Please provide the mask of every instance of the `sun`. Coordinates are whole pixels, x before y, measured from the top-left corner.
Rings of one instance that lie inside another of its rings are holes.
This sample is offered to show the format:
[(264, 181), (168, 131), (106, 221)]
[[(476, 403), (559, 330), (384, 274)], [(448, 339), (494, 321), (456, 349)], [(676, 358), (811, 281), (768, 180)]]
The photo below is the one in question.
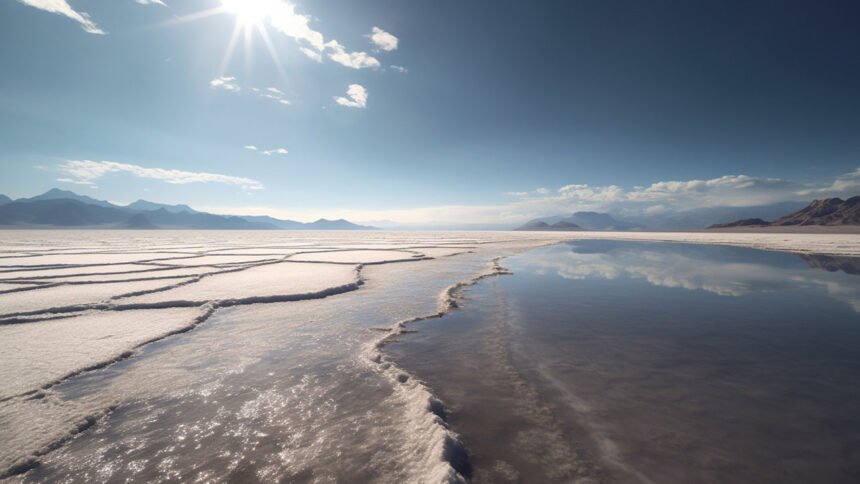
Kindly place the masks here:
[(271, 14), (277, 5), (277, 0), (221, 0), (223, 7), (226, 11), (236, 15), (238, 22), (245, 27), (261, 24), (263, 20)]

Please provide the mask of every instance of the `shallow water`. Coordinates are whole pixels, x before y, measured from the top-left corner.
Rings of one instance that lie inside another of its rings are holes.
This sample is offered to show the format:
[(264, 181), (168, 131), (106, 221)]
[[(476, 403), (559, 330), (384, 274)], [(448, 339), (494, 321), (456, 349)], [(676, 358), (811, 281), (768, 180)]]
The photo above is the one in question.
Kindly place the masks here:
[(482, 482), (860, 482), (860, 276), (860, 259), (806, 256), (721, 246), (601, 241), (580, 241), (526, 252), (502, 262), (515, 275), (485, 280), (467, 290), (462, 309), (439, 319), (419, 322), (384, 351), (401, 367), (425, 381), (447, 405), (449, 423), (469, 451), (472, 479)]
[[(118, 238), (112, 233), (82, 233), (74, 240), (57, 233), (15, 232), (0, 250), (0, 280), (12, 287), (1, 295), (15, 305), (0, 305), (0, 367), (10, 377), (0, 381), (0, 478), (29, 482), (208, 481), (369, 482), (463, 482), (467, 471), (461, 444), (437, 414), (438, 403), (425, 387), (395, 366), (379, 359), (377, 344), (388, 335), (399, 333), (401, 321), (440, 314), (452, 308), (455, 295), (449, 289), (494, 269), (489, 259), (558, 241), (559, 235), (487, 233), (292, 233), (146, 232)], [(162, 271), (194, 266), (192, 258), (206, 263), (200, 274), (184, 280), (162, 278)], [(212, 264), (213, 253), (229, 258), (233, 254), (254, 254), (251, 259)], [(63, 254), (85, 255), (68, 264), (56, 264)], [(50, 256), (50, 263), (18, 264), (19, 259), (36, 259)], [(89, 299), (52, 297), (58, 293), (89, 294)], [(123, 253), (120, 262), (103, 262), (103, 254)], [(152, 254), (164, 251), (171, 256), (152, 262)], [(103, 283), (99, 277), (119, 276), (120, 282)], [(70, 274), (92, 279), (66, 281)]]
[[(556, 242), (565, 234), (445, 233), (338, 234), (142, 233), (115, 240), (115, 234), (85, 233), (73, 244), (54, 233), (20, 233), (0, 251), (0, 280), (11, 286), (2, 296), (27, 310), (0, 305), (0, 365), (16, 377), (0, 383), (0, 461), (11, 480), (32, 482), (214, 481), (241, 482), (505, 482), (851, 481), (857, 470), (857, 333), (860, 296), (857, 260), (843, 257), (799, 256), (728, 247), (649, 243), (583, 241), (521, 253), (527, 249)], [(101, 293), (90, 301), (47, 297), (91, 288)], [(501, 255), (514, 276), (480, 277), (504, 272), (487, 262)], [(190, 270), (190, 279), (163, 278), (165, 271)], [(69, 264), (56, 264), (60, 254), (82, 255)], [(48, 263), (19, 264), (19, 259), (51, 257)], [(105, 263), (102, 254), (123, 254)]]

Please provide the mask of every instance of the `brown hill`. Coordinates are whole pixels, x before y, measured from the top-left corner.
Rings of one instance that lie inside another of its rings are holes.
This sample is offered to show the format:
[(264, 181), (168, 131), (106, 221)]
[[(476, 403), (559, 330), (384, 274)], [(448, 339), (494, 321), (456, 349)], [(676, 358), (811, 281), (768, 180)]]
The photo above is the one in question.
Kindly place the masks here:
[(775, 220), (771, 225), (778, 226), (803, 225), (860, 225), (860, 195), (845, 200), (834, 198), (813, 201), (808, 207), (794, 213)]
[(834, 198), (816, 200), (806, 207), (796, 212), (779, 218), (772, 222), (767, 222), (760, 219), (746, 219), (728, 223), (711, 225), (709, 229), (762, 226), (831, 226), (860, 225), (860, 195), (845, 200)]

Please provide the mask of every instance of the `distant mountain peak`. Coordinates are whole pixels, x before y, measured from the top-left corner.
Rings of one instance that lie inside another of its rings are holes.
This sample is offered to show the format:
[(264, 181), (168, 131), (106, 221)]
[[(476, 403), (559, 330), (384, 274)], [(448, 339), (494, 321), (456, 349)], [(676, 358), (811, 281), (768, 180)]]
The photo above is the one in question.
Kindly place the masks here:
[(815, 200), (805, 207), (793, 213), (778, 218), (772, 222), (766, 222), (760, 219), (746, 219), (724, 224), (716, 224), (707, 228), (725, 228), (747, 226), (805, 226), (824, 225), (828, 226), (851, 225), (860, 225), (860, 195), (844, 200), (835, 197), (821, 200)]
[(179, 213), (183, 212), (194, 213), (201, 213), (184, 204), (180, 204), (172, 205), (148, 201), (143, 199), (138, 199), (138, 200), (124, 207), (127, 209), (133, 210), (148, 211), (162, 209), (162, 208), (171, 213)]
[(820, 200), (815, 200), (808, 206), (798, 211), (775, 220), (772, 225), (779, 226), (802, 225), (860, 225), (860, 195), (844, 200), (837, 198), (832, 198)]
[(513, 229), (519, 231), (572, 231), (585, 230), (581, 227), (572, 223), (564, 221), (559, 221), (551, 225), (541, 220), (533, 220), (518, 228)]
[[(640, 224), (618, 220), (608, 213), (602, 213), (585, 211), (581, 211), (568, 215), (561, 215), (549, 217), (544, 217), (534, 220), (515, 230), (527, 230), (531, 229), (546, 230), (550, 230), (549, 227), (558, 226), (555, 230), (562, 230), (558, 224), (563, 222), (577, 228), (570, 228), (570, 230), (631, 230), (645, 228)], [(544, 223), (547, 227), (541, 228), (540, 223)]]
[(23, 199), (15, 200), (24, 202), (29, 201), (66, 199), (75, 200), (84, 203), (109, 208), (116, 208), (116, 206), (106, 201), (98, 200), (88, 196), (78, 194), (68, 190), (64, 190), (57, 188), (52, 188), (44, 193), (27, 199)]

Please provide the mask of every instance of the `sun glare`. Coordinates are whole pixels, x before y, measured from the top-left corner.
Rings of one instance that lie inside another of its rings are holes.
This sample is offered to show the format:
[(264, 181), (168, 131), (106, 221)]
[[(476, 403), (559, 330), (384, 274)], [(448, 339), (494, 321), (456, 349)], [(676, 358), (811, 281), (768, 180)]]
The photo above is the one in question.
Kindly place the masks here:
[(277, 0), (221, 0), (222, 5), (227, 11), (236, 15), (238, 21), (244, 26), (258, 25), (269, 15), (270, 15), (277, 4)]

